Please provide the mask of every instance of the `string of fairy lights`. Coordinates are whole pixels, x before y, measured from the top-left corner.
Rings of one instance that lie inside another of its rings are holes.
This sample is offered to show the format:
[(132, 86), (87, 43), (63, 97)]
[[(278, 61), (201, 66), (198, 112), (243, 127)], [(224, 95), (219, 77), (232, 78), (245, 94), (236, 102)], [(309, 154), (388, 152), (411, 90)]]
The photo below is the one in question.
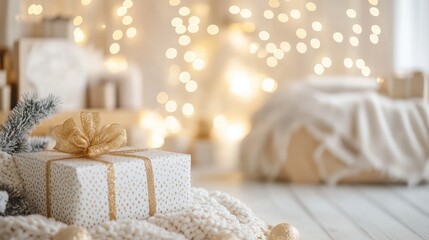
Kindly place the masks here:
[[(292, 44), (287, 41), (282, 41), (278, 43), (269, 40), (273, 34), (266, 30), (262, 30), (258, 32), (259, 42), (252, 42), (249, 47), (249, 52), (256, 55), (258, 58), (265, 59), (268, 66), (273, 68), (277, 66), (279, 61), (285, 59), (285, 55), (293, 50)], [(288, 9), (290, 12), (285, 12), (279, 11), (283, 4), (288, 4), (286, 1), (281, 3), (277, 0), (270, 0), (268, 3), (268, 9), (264, 10), (263, 17), (269, 21), (277, 21), (282, 24), (286, 24), (294, 20), (300, 20), (302, 15), (311, 13), (317, 11), (317, 5), (310, 1), (305, 4), (305, 9), (289, 8), (283, 5), (283, 9)], [(316, 20), (311, 23), (311, 29), (306, 29), (301, 27), (296, 29), (295, 33), (298, 40), (295, 44), (296, 52), (302, 54), (306, 54), (310, 47), (317, 50), (321, 47), (321, 40), (316, 37), (309, 39), (308, 35), (309, 30), (312, 30), (314, 35), (322, 32), (323, 28), (321, 21)], [(358, 58), (354, 60), (350, 58), (346, 57), (343, 61), (344, 66), (349, 69), (355, 66), (361, 71), (362, 75), (368, 77), (371, 73), (370, 67), (366, 66), (364, 60)], [(363, 31), (362, 25), (355, 23), (352, 26), (353, 35), (349, 37), (348, 41), (351, 47), (358, 47), (360, 43), (359, 36)], [(316, 63), (314, 67), (314, 74), (321, 75), (324, 73), (326, 68), (330, 68), (333, 63), (331, 57), (325, 56), (321, 58), (320, 63)], [(252, 14), (250, 10), (245, 8), (241, 9), (238, 5), (233, 5), (228, 9), (231, 14), (240, 16), (245, 20), (249, 18)], [(381, 33), (381, 28), (375, 24), (371, 26), (371, 33), (368, 40), (375, 45), (379, 43), (379, 36)], [(378, 17), (380, 13), (377, 7), (379, 0), (369, 0), (370, 7), (368, 12), (374, 17)], [(343, 33), (337, 31), (332, 34), (332, 40), (336, 43), (341, 43), (346, 42)], [(345, 16), (351, 19), (357, 19), (357, 14), (356, 9), (345, 9)]]
[[(176, 13), (171, 18), (170, 24), (176, 36), (165, 50), (165, 58), (170, 61), (167, 82), (175, 82), (174, 91), (166, 90), (159, 92), (156, 96), (156, 100), (163, 110), (163, 123), (168, 133), (175, 134), (181, 132), (182, 122), (178, 119), (192, 119), (196, 116), (201, 117), (198, 103), (193, 96), (201, 95), (203, 80), (198, 78), (214, 70), (209, 67), (211, 57), (209, 47), (200, 43), (207, 39), (216, 38), (223, 34), (228, 34), (235, 48), (245, 49), (246, 57), (253, 56), (256, 61), (263, 61), (260, 69), (255, 69), (231, 67), (225, 74), (229, 92), (241, 99), (255, 99), (276, 92), (279, 83), (274, 77), (261, 72), (284, 66), (290, 59), (311, 54), (313, 63), (312, 72), (317, 75), (327, 74), (333, 66), (360, 73), (366, 77), (371, 75), (371, 69), (364, 59), (352, 55), (343, 57), (329, 55), (329, 51), (324, 50), (325, 46), (340, 46), (353, 49), (365, 44), (378, 45), (382, 27), (374, 23), (361, 25), (359, 21), (365, 16), (371, 16), (366, 22), (376, 22), (380, 14), (377, 0), (368, 0), (368, 8), (345, 8), (342, 13), (348, 25), (346, 30), (342, 26), (341, 31), (328, 26), (330, 18), (324, 18), (317, 14), (322, 9), (317, 0), (298, 1), (294, 0), (268, 0), (258, 4), (258, 8), (253, 9), (249, 2), (231, 1), (227, 8), (229, 20), (228, 24), (218, 25), (211, 23), (207, 14), (209, 6), (203, 3), (181, 0), (169, 0), (168, 4)], [(133, 0), (124, 0), (117, 4), (111, 6), (115, 22), (105, 22), (98, 26), (99, 30), (109, 31), (107, 50), (110, 56), (121, 56), (121, 48), (125, 40), (135, 38), (138, 32), (133, 19)], [(235, 133), (234, 139), (244, 136), (249, 126), (242, 122), (232, 122), (223, 112), (217, 112), (212, 118), (212, 126), (225, 132)], [(73, 18), (74, 31), (73, 35), (75, 43), (86, 44), (89, 34), (88, 26), (94, 23), (86, 22), (86, 17), (81, 14)], [(27, 13), (31, 16), (42, 16), (44, 9), (41, 2), (33, 2), (28, 6)], [(85, 8), (91, 4), (92, 0), (81, 0), (80, 3), (84, 13)], [(164, 130), (156, 139), (157, 145), (163, 145), (161, 139), (166, 134)], [(279, 29), (294, 33), (286, 38)], [(119, 70), (126, 68), (126, 61)], [(178, 92), (183, 93), (184, 97), (178, 96)], [(116, 61), (114, 67), (121, 65)]]
[[(303, 24), (295, 29), (295, 39), (275, 41), (279, 35), (275, 28), (263, 29), (270, 23), (275, 23), (285, 27), (289, 25), (297, 26), (302, 18), (310, 15), (317, 16), (318, 6), (314, 1), (308, 1), (303, 4), (296, 4), (291, 0), (282, 1), (276, 0), (268, 0), (266, 8), (262, 10), (253, 11), (249, 8), (239, 6), (249, 4), (242, 2), (230, 5), (228, 9), (230, 15), (240, 19), (238, 30), (248, 38), (253, 40), (248, 43), (249, 54), (265, 61), (266, 67), (275, 68), (279, 66), (281, 62), (288, 58), (288, 54), (296, 53), (304, 55), (321, 49), (324, 45), (347, 44), (352, 48), (358, 47), (365, 38), (373, 45), (378, 45), (381, 28), (376, 24), (371, 24), (369, 36), (363, 36), (363, 33), (367, 33), (359, 22), (357, 10), (352, 8), (344, 9), (344, 16), (352, 21), (351, 30), (346, 32), (334, 31), (327, 33), (324, 27), (327, 23), (316, 17), (306, 29)], [(174, 61), (171, 67), (179, 69), (179, 79), (189, 94), (193, 94), (198, 88), (198, 81), (194, 80), (191, 71), (202, 71), (206, 60), (200, 57), (193, 49), (192, 44), (202, 38), (195, 38), (201, 27), (199, 17), (194, 15), (189, 4), (179, 0), (169, 0), (170, 6), (176, 9), (178, 14), (172, 18), (171, 24), (177, 36), (177, 46), (168, 48), (165, 53), (166, 58)], [(314, 65), (313, 70), (316, 75), (322, 75), (334, 65), (343, 65), (346, 69), (357, 70), (365, 77), (371, 76), (371, 69), (362, 58), (356, 58), (346, 57), (342, 59), (335, 59), (326, 55), (321, 57)], [(230, 89), (232, 93), (242, 97), (247, 96), (246, 89), (250, 89), (251, 79), (242, 71), (233, 71), (231, 74)], [(163, 90), (157, 96), (158, 103), (164, 106), (166, 112), (170, 114), (175, 113), (178, 108), (178, 103)], [(261, 79), (260, 87), (264, 92), (271, 93), (276, 91), (278, 84), (272, 77), (266, 76)], [(208, 38), (217, 34), (230, 26), (218, 26), (210, 23), (205, 30), (199, 33)], [(372, 21), (376, 22), (380, 12), (378, 8), (378, 0), (368, 0), (369, 6), (369, 14), (373, 17)], [(227, 122), (225, 116), (219, 115), (214, 117), (213, 124), (215, 128), (221, 126), (220, 122)], [(192, 111), (181, 111), (185, 115), (192, 115), (196, 110), (190, 102), (182, 106), (192, 106)], [(267, 22), (254, 20), (260, 13)], [(247, 41), (238, 41), (237, 47), (241, 47)], [(320, 36), (330, 34), (331, 38), (327, 39)], [(185, 63), (180, 64), (182, 56)]]

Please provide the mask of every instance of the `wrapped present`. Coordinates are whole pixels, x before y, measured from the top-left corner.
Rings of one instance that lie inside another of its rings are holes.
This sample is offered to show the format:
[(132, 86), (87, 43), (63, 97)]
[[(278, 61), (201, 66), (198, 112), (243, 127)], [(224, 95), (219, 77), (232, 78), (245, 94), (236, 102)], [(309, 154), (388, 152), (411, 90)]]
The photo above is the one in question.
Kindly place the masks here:
[(137, 149), (122, 146), (126, 144), (126, 132), (120, 126), (115, 124), (101, 128), (98, 113), (84, 113), (81, 115), (83, 130), (79, 129), (73, 120), (69, 120), (53, 129), (53, 135), (57, 142), (54, 151), (46, 151), (35, 153), (24, 153), (13, 155), (19, 171), (24, 181), (25, 195), (38, 213), (66, 223), (87, 227), (91, 227), (106, 221), (121, 219), (142, 219), (157, 213), (178, 211), (188, 207), (190, 200), (190, 168), (191, 160), (189, 155), (155, 150)]

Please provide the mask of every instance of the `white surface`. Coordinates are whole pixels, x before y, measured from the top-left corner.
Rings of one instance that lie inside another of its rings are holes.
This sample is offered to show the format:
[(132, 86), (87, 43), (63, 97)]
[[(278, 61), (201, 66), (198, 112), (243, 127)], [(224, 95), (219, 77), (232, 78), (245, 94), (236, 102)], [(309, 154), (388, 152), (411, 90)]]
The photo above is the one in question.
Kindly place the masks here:
[(392, 240), (397, 239), (429, 239), (429, 191), (428, 185), (410, 188), (403, 186), (345, 186), (331, 187), (320, 185), (294, 185), (283, 183), (242, 183), (232, 180), (225, 181), (213, 180), (207, 180), (207, 175), (202, 179), (201, 175), (193, 174), (193, 187), (204, 187), (210, 190), (220, 190), (238, 198), (252, 209), (258, 217), (270, 224), (275, 225), (282, 222), (287, 222), (297, 227), (301, 234), (303, 240), (322, 239), (355, 239), (362, 240), (371, 239), (375, 240), (386, 239)]

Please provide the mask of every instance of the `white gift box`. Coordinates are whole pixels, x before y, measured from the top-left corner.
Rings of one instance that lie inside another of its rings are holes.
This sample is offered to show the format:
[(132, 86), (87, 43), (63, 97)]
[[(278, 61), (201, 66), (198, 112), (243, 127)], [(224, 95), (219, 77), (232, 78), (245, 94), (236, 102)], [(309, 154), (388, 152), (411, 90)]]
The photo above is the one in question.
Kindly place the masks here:
[[(14, 158), (24, 183), (26, 197), (34, 207), (37, 213), (47, 216), (49, 206), (51, 217), (68, 224), (73, 224), (85, 227), (92, 227), (106, 221), (122, 219), (142, 219), (149, 216), (149, 203), (151, 198), (156, 200), (155, 207), (157, 213), (180, 211), (188, 206), (190, 201), (190, 174), (191, 160), (190, 155), (154, 150), (144, 150), (127, 154), (145, 157), (150, 161), (152, 168), (154, 193), (152, 198), (149, 193), (151, 188), (148, 182), (149, 170), (144, 160), (139, 158), (107, 154), (96, 158), (113, 164), (114, 174), (113, 189), (115, 201), (112, 209), (111, 192), (108, 182), (108, 168), (105, 163), (83, 158), (77, 158), (53, 161), (49, 171), (46, 164), (49, 160), (67, 157), (72, 155), (55, 151), (15, 154)], [(113, 220), (111, 214), (113, 209), (116, 215)], [(129, 150), (133, 148), (123, 148), (118, 151)], [(48, 171), (51, 180), (46, 180)], [(50, 201), (48, 201), (47, 193), (50, 192)], [(49, 191), (47, 187), (49, 182)]]

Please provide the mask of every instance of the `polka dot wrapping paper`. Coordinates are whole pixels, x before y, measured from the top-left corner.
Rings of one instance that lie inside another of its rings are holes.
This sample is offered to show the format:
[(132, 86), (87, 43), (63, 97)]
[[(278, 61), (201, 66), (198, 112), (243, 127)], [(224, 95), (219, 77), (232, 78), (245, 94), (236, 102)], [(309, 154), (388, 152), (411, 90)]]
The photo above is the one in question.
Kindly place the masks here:
[[(82, 158), (55, 161), (52, 163), (50, 173), (50, 212), (52, 217), (61, 222), (86, 227), (92, 227), (112, 219), (109, 216), (109, 195), (107, 165), (100, 162)], [(132, 154), (149, 158), (152, 165), (156, 205), (156, 213), (163, 213), (179, 211), (188, 207), (190, 202), (190, 174), (191, 160), (190, 155), (154, 150), (139, 151)], [(113, 163), (114, 173), (114, 187), (116, 219), (143, 219), (149, 217), (149, 199), (147, 173), (145, 163), (142, 159), (124, 156), (106, 154), (96, 158)], [(46, 162), (52, 159), (69, 157), (69, 154), (53, 151), (45, 151), (43, 152), (14, 154), (14, 159), (18, 167), (19, 173), (23, 180), (26, 198), (32, 205), (36, 213), (47, 216)], [(129, 150), (133, 148), (123, 148), (117, 150)]]

